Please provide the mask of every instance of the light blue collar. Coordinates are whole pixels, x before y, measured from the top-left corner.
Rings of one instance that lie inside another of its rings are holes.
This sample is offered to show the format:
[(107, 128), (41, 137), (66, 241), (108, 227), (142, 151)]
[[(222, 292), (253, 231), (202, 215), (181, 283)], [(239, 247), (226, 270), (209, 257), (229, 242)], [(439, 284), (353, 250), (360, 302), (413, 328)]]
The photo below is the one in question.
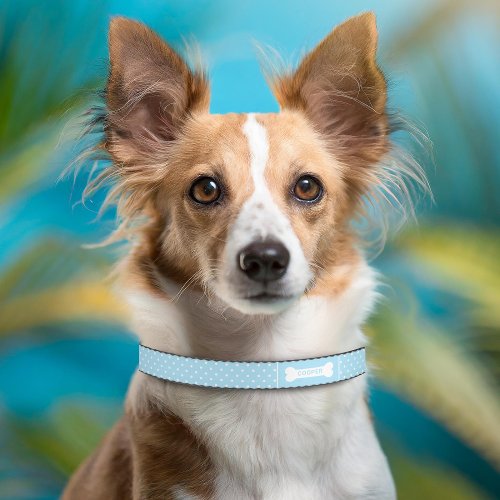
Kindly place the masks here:
[(348, 352), (310, 359), (271, 362), (249, 361), (221, 361), (187, 357), (159, 351), (140, 345), (139, 350), (139, 370), (144, 373), (165, 380), (185, 384), (215, 388), (242, 389), (278, 389), (313, 386), (334, 383), (353, 378), (365, 373), (366, 368), (365, 355), (365, 348), (361, 348)]

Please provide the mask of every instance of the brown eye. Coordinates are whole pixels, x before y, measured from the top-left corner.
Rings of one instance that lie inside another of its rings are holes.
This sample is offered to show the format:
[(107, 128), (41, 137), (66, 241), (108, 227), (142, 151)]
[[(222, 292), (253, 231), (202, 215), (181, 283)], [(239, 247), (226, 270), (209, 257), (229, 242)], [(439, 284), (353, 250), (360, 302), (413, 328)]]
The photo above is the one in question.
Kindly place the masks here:
[(189, 192), (191, 198), (197, 202), (203, 204), (210, 204), (215, 202), (219, 199), (221, 194), (221, 190), (218, 184), (215, 179), (208, 177), (202, 177), (204, 178), (197, 179), (192, 185)]
[(301, 201), (312, 202), (317, 201), (320, 199), (323, 190), (321, 185), (318, 180), (313, 177), (309, 175), (305, 175), (300, 177), (294, 187), (293, 193), (296, 198)]

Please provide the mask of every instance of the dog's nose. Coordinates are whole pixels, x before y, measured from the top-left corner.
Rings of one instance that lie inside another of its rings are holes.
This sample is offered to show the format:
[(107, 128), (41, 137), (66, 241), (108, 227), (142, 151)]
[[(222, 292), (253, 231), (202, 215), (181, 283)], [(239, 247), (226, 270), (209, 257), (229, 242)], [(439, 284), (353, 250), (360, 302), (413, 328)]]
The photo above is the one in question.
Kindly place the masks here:
[(255, 281), (264, 282), (275, 281), (282, 277), (285, 273), (289, 264), (290, 256), (289, 252), (285, 246), (281, 243), (272, 241), (254, 242), (243, 249), (238, 256), (239, 267), (249, 278)]

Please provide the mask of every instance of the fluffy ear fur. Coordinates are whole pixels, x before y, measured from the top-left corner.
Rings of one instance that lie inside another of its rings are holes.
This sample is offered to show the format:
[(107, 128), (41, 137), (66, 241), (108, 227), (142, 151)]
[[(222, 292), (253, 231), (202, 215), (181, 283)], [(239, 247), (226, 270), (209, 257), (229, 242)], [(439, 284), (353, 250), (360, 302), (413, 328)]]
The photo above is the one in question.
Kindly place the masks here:
[(154, 32), (142, 24), (122, 17), (112, 18), (109, 33), (110, 69), (106, 92), (108, 114), (106, 122), (106, 148), (118, 162), (127, 164), (137, 159), (147, 160), (148, 155), (158, 142), (165, 143), (175, 138), (185, 120), (191, 113), (208, 111), (209, 103), (209, 86), (204, 74), (192, 71), (180, 56)]
[(386, 83), (383, 75), (376, 63), (377, 32), (374, 13), (365, 13), (349, 19), (337, 27), (312, 51), (306, 55), (294, 73), (270, 77), (273, 91), (281, 107), (303, 110), (313, 124), (329, 141), (332, 151), (347, 167), (347, 182), (357, 194), (363, 194), (373, 180), (373, 175), (369, 171), (369, 167), (378, 161), (388, 150), (388, 121), (385, 109), (386, 105)]

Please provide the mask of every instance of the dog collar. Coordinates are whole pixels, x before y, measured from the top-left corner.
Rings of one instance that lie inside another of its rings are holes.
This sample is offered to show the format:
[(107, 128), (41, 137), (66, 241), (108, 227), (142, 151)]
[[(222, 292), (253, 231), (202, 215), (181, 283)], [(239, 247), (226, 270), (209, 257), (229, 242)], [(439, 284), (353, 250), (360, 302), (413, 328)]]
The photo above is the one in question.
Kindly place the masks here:
[(365, 348), (361, 348), (348, 352), (321, 357), (298, 360), (278, 361), (229, 361), (211, 360), (184, 356), (158, 351), (140, 344), (139, 349), (139, 371), (154, 377), (177, 383), (214, 388), (243, 389), (279, 389), (314, 386), (334, 383), (353, 378), (365, 373), (366, 368), (365, 355)]

